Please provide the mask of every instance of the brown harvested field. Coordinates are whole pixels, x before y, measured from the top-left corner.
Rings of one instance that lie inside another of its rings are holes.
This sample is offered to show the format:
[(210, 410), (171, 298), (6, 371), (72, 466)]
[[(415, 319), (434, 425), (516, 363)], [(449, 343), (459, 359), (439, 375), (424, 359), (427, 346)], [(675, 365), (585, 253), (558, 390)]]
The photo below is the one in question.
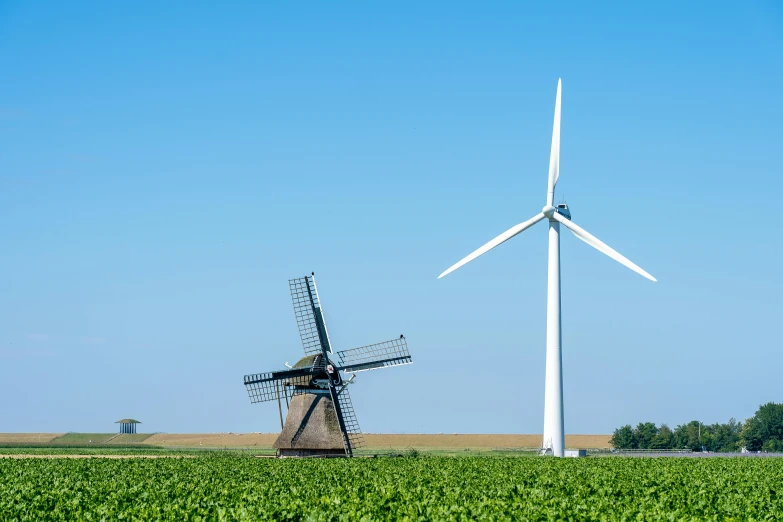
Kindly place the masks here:
[[(368, 448), (387, 448), (400, 449), (404, 448), (431, 449), (441, 448), (446, 449), (509, 449), (538, 448), (542, 442), (542, 435), (483, 434), (407, 434), (403, 435), (387, 434), (364, 434)], [(608, 448), (610, 435), (566, 435), (566, 447), (583, 449)]]
[(248, 434), (218, 433), (216, 434), (156, 434), (151, 436), (142, 443), (146, 445), (166, 446), (189, 447), (257, 447), (270, 448), (279, 434), (264, 434), (254, 433)]
[[(480, 434), (364, 434), (367, 449), (404, 449), (408, 448), (425, 449), (509, 449), (536, 448), (540, 446), (542, 435)], [(145, 440), (143, 444), (186, 447), (257, 447), (270, 448), (277, 437), (278, 433), (264, 434), (257, 433), (245, 434), (227, 434), (156, 434)], [(587, 449), (608, 448), (610, 435), (566, 435), (566, 447)]]
[(103, 459), (147, 459), (170, 458), (194, 458), (193, 456), (183, 455), (102, 455), (58, 454), (51, 455), (39, 454), (12, 454), (10, 455), (0, 455), (0, 459), (4, 458), (15, 459), (90, 459), (94, 458)]
[[(424, 450), (445, 449), (528, 449), (540, 447), (542, 435), (484, 434), (369, 434), (364, 434), (367, 449), (401, 449), (414, 448)], [(247, 448), (270, 448), (277, 437), (278, 433), (251, 433), (247, 434), (217, 433), (215, 434), (157, 434), (149, 436), (140, 444), (153, 446), (218, 448), (222, 447)], [(589, 449), (609, 448), (610, 435), (566, 435), (566, 447)], [(36, 434), (0, 434), (0, 443), (47, 443), (63, 434)]]
[(46, 443), (50, 442), (54, 439), (63, 435), (63, 433), (0, 433), (0, 443)]

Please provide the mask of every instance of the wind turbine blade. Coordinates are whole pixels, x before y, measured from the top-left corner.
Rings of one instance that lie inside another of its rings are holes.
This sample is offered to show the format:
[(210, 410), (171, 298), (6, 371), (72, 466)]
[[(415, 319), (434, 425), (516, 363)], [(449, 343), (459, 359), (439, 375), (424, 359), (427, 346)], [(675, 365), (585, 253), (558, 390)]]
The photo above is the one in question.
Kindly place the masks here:
[(542, 212), (532, 218), (515, 226), (493, 239), (458, 262), (439, 275), (438, 279), (443, 277), (478, 257), (508, 240), (517, 235), (546, 217)]
[(601, 241), (597, 238), (568, 219), (555, 212), (553, 218), (572, 231), (576, 237), (635, 272), (652, 281), (657, 282), (655, 278), (647, 272)]
[(558, 84), (554, 117), (552, 140), (551, 147), (549, 171), (547, 195), (547, 205), (551, 206), (553, 204), (555, 187), (559, 177), (560, 145), (560, 131), (561, 109), (561, 79), (559, 79)]

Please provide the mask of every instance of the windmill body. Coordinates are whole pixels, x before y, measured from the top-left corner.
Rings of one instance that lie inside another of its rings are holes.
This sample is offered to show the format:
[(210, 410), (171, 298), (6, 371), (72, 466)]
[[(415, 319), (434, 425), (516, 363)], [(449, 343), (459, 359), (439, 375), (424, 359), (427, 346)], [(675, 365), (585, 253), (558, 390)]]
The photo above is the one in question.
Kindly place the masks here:
[[(363, 441), (348, 391), (357, 372), (412, 363), (404, 336), (385, 342), (333, 353), (313, 273), (303, 278), (291, 279), (289, 283), (297, 323), (305, 355), (292, 367), (279, 371), (248, 375), (244, 379), (251, 402), (277, 401), (281, 420), (281, 433), (274, 444), (279, 456), (352, 456), (354, 450), (362, 445)], [(287, 408), (286, 420), (283, 424), (282, 404), (284, 400)], [(351, 375), (350, 379), (344, 379), (343, 373)]]
[(567, 228), (579, 239), (651, 281), (657, 281), (651, 275), (607, 245), (571, 221), (571, 211), (565, 203), (554, 206), (555, 187), (559, 177), (560, 144), (561, 95), (562, 87), (559, 79), (557, 89), (546, 201), (546, 204), (540, 212), (528, 220), (515, 226), (493, 239), (458, 262), (442, 273), (439, 278), (443, 277), (543, 220), (548, 220), (548, 242), (547, 329), (546, 344), (545, 404), (542, 452), (560, 457), (564, 456), (564, 419), (563, 396), (560, 270), (560, 226)]

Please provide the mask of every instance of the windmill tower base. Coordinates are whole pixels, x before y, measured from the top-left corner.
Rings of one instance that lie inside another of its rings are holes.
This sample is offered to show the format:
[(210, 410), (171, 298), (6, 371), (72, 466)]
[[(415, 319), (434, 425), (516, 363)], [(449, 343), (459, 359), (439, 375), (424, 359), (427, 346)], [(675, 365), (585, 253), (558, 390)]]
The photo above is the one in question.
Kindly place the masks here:
[(273, 445), (279, 457), (338, 456), (346, 456), (342, 435), (332, 400), (328, 394), (322, 393), (306, 393), (292, 396), (285, 423), (282, 432)]

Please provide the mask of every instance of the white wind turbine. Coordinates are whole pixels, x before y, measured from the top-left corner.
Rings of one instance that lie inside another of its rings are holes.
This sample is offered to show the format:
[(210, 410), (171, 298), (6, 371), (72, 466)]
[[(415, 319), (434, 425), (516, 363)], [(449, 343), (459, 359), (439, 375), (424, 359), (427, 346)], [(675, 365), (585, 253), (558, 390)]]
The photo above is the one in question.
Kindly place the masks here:
[(543, 444), (542, 448), (559, 457), (564, 456), (564, 426), (562, 370), (560, 270), (560, 224), (570, 229), (576, 237), (651, 281), (657, 281), (653, 276), (571, 221), (570, 212), (566, 204), (553, 205), (555, 187), (559, 176), (561, 96), (561, 80), (558, 84), (555, 109), (546, 202), (541, 212), (530, 219), (513, 227), (487, 243), (443, 272), (438, 278), (443, 277), (543, 220), (548, 218), (549, 224), (546, 358), (545, 403)]

